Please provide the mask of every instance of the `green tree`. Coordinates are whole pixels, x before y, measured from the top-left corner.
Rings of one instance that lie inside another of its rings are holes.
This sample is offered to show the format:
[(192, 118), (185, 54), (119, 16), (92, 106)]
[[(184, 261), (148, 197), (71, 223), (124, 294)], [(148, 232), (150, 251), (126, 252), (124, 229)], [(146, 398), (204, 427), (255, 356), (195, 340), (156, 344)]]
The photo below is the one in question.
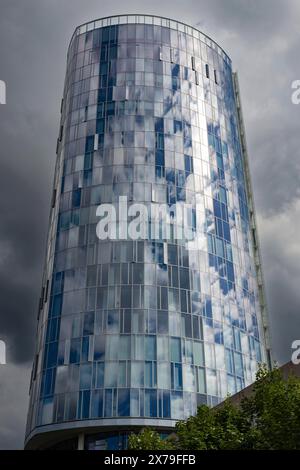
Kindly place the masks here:
[(258, 372), (252, 395), (241, 402), (241, 411), (249, 423), (249, 429), (244, 439), (244, 444), (245, 448), (260, 449), (285, 450), (300, 449), (300, 379), (294, 375), (290, 375), (285, 381), (280, 370), (276, 368), (270, 372), (264, 367), (261, 367)]
[(145, 428), (138, 434), (131, 434), (129, 437), (129, 449), (138, 450), (170, 450), (175, 448), (172, 443), (170, 439), (162, 439), (159, 434), (159, 433), (149, 428)]
[(131, 436), (129, 443), (130, 449), (151, 450), (170, 449), (185, 450), (260, 449), (281, 450), (300, 449), (300, 379), (292, 374), (285, 380), (280, 370), (276, 368), (270, 372), (262, 365), (257, 374), (256, 381), (253, 388), (253, 392), (250, 396), (243, 399), (239, 405), (234, 405), (229, 398), (222, 405), (215, 408), (210, 408), (204, 405), (199, 407), (196, 414), (185, 421), (181, 421), (176, 424), (175, 433), (171, 438), (164, 440), (155, 431), (148, 429), (143, 430), (140, 434)]

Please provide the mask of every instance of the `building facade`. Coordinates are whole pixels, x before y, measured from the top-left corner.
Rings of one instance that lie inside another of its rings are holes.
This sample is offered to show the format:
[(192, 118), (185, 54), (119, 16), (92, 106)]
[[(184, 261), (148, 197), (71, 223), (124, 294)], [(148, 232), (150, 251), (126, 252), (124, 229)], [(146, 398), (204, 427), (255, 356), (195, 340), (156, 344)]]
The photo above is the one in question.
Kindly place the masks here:
[[(117, 449), (126, 447), (128, 433), (151, 425), (164, 434), (172, 431), (176, 421), (194, 414), (198, 404), (217, 405), (228, 393), (234, 394), (254, 381), (258, 363), (270, 361), (267, 319), (244, 132), (237, 79), (233, 73), (230, 58), (216, 43), (195, 28), (161, 17), (129, 15), (101, 19), (76, 28), (69, 47), (49, 226), (46, 256), (38, 318), (36, 355), (32, 372), (26, 443), (26, 448), (56, 448)], [(123, 237), (102, 239), (97, 236), (97, 208), (103, 203), (118, 206), (120, 197), (126, 197), (129, 207), (136, 202), (148, 208), (151, 204), (163, 204), (167, 207), (189, 204), (193, 237), (193, 246), (171, 233), (170, 237), (132, 239), (123, 233)]]

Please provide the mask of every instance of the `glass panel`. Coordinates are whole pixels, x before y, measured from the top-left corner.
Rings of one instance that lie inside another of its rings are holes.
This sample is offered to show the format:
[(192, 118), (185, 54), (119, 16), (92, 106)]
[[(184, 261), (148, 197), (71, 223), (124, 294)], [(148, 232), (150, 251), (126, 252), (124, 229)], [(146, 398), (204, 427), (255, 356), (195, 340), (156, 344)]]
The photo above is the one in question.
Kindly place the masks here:
[(103, 417), (103, 390), (94, 390), (92, 394), (91, 416), (91, 418)]
[(118, 383), (118, 378), (119, 366), (118, 362), (111, 362), (107, 361), (105, 365), (105, 373), (104, 386), (107, 387), (117, 387)]
[(119, 389), (118, 392), (118, 416), (130, 416), (130, 396), (129, 389)]
[(181, 362), (181, 342), (180, 338), (170, 338), (170, 353), (171, 361), (174, 362)]
[(131, 386), (135, 388), (140, 388), (144, 386), (144, 362), (131, 361)]
[(170, 389), (170, 370), (169, 363), (167, 362), (159, 362), (157, 365), (158, 373), (157, 384), (158, 388), (165, 389)]
[(80, 389), (90, 389), (91, 387), (92, 367), (92, 365), (90, 364), (80, 365)]
[(148, 360), (156, 360), (156, 337), (154, 336), (145, 336), (145, 359)]
[(120, 335), (119, 343), (117, 347), (117, 352), (119, 349), (119, 359), (130, 359), (131, 357), (131, 337), (128, 335)]
[(204, 365), (204, 350), (203, 343), (194, 341), (193, 345), (194, 355), (194, 363), (197, 365)]
[(158, 336), (157, 339), (157, 360), (160, 361), (168, 361), (169, 359), (169, 354), (168, 337), (166, 336)]

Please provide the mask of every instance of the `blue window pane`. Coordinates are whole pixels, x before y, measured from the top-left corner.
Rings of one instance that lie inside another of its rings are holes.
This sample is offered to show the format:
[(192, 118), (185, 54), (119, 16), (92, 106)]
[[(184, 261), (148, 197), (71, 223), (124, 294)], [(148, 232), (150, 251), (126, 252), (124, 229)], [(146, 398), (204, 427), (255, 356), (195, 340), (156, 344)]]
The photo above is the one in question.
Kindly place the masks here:
[(49, 343), (48, 348), (47, 346), (48, 352), (46, 366), (46, 368), (49, 368), (57, 365), (58, 346), (58, 342), (51, 342), (53, 343)]
[(165, 165), (164, 164), (164, 154), (163, 150), (157, 150), (156, 153), (156, 165), (161, 166)]
[(228, 262), (226, 263), (227, 269), (227, 276), (229, 281), (234, 282), (234, 272), (233, 263)]
[(228, 349), (225, 349), (225, 350), (226, 368), (228, 373), (233, 374), (234, 372), (233, 359), (232, 355), (232, 351)]
[(56, 317), (61, 315), (62, 301), (62, 296), (61, 294), (59, 295), (55, 295), (53, 298), (52, 310), (51, 315), (52, 317)]
[(110, 389), (106, 389), (105, 392), (105, 399), (104, 412), (104, 416), (107, 417), (111, 417), (112, 415), (112, 390)]
[(229, 224), (227, 222), (223, 222), (223, 234), (225, 239), (230, 242), (231, 238), (230, 237), (230, 231)]
[(56, 369), (49, 369), (43, 372), (41, 387), (41, 396), (43, 396), (52, 395), (54, 391)]
[(59, 327), (60, 322), (60, 318), (54, 318), (48, 321), (47, 334), (47, 342), (55, 341), (58, 339)]
[(82, 345), (81, 358), (82, 362), (86, 362), (88, 361), (89, 351), (89, 338), (90, 337), (86, 336), (82, 338)]
[(130, 416), (130, 396), (129, 389), (119, 389), (118, 392), (118, 416)]
[(96, 388), (100, 388), (103, 387), (104, 383), (104, 362), (100, 362), (96, 364), (96, 379), (95, 386)]
[(80, 397), (79, 402), (81, 405), (81, 418), (83, 419), (87, 419), (89, 418), (90, 410), (90, 391), (86, 391), (88, 390), (79, 393)]
[(234, 352), (234, 358), (235, 370), (235, 374), (239, 376), (239, 377), (243, 377), (244, 376), (243, 365), (242, 355), (240, 353)]
[(171, 388), (177, 390), (181, 390), (182, 388), (182, 364), (171, 364)]
[(145, 390), (145, 415), (149, 417), (157, 417), (157, 394), (156, 390)]
[(103, 390), (94, 390), (92, 395), (91, 414), (91, 418), (103, 417)]
[(170, 392), (168, 391), (163, 391), (163, 411), (162, 416), (165, 418), (170, 418), (171, 416), (171, 409), (170, 396)]
[(94, 135), (90, 136), (89, 135), (86, 139), (86, 146), (85, 151), (88, 152), (92, 152), (94, 149)]
[(105, 356), (105, 337), (101, 336), (95, 336), (94, 343), (94, 360), (104, 360)]
[(218, 200), (214, 199), (213, 202), (214, 209), (214, 213), (216, 217), (221, 218), (221, 211), (220, 202)]
[(71, 341), (70, 354), (70, 363), (76, 363), (80, 362), (80, 357), (81, 343), (81, 339), (79, 338), (75, 339), (72, 339)]
[(72, 194), (72, 206), (73, 208), (78, 207), (80, 207), (81, 199), (81, 188), (74, 190)]
[(211, 299), (206, 299), (205, 304), (205, 313), (206, 317), (211, 318), (212, 318), (212, 304)]

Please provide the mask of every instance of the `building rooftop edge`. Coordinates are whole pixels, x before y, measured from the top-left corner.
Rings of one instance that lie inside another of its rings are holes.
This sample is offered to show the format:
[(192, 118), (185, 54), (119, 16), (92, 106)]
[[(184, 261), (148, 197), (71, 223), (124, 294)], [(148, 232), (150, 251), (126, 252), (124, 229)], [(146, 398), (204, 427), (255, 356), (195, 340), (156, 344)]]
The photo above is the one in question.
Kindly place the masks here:
[[(112, 15), (95, 19), (81, 24), (76, 27), (71, 38), (69, 44), (68, 53), (74, 37), (78, 34), (82, 34), (89, 31), (103, 27), (108, 26), (118, 25), (125, 24), (144, 24), (160, 26), (152, 21), (152, 23), (145, 20), (148, 18), (165, 20), (166, 24), (165, 25), (161, 25), (172, 29), (176, 29), (182, 32), (189, 34), (189, 29), (194, 31), (198, 33), (198, 38), (201, 39), (201, 35), (209, 41), (211, 41), (226, 57), (231, 64), (231, 58), (221, 46), (213, 39), (205, 33), (195, 27), (181, 21), (166, 17), (157, 15), (142, 14), (136, 13), (126, 14)], [(107, 21), (107, 24), (98, 25), (98, 23), (103, 22), (106, 20), (112, 20), (110, 19), (116, 20), (117, 19), (121, 19), (121, 22), (114, 22), (112, 23)], [(172, 24), (181, 25), (182, 29), (176, 28), (172, 28)], [(138, 21), (136, 20), (143, 17), (144, 21)], [(133, 21), (128, 21), (128, 18), (132, 19)]]

